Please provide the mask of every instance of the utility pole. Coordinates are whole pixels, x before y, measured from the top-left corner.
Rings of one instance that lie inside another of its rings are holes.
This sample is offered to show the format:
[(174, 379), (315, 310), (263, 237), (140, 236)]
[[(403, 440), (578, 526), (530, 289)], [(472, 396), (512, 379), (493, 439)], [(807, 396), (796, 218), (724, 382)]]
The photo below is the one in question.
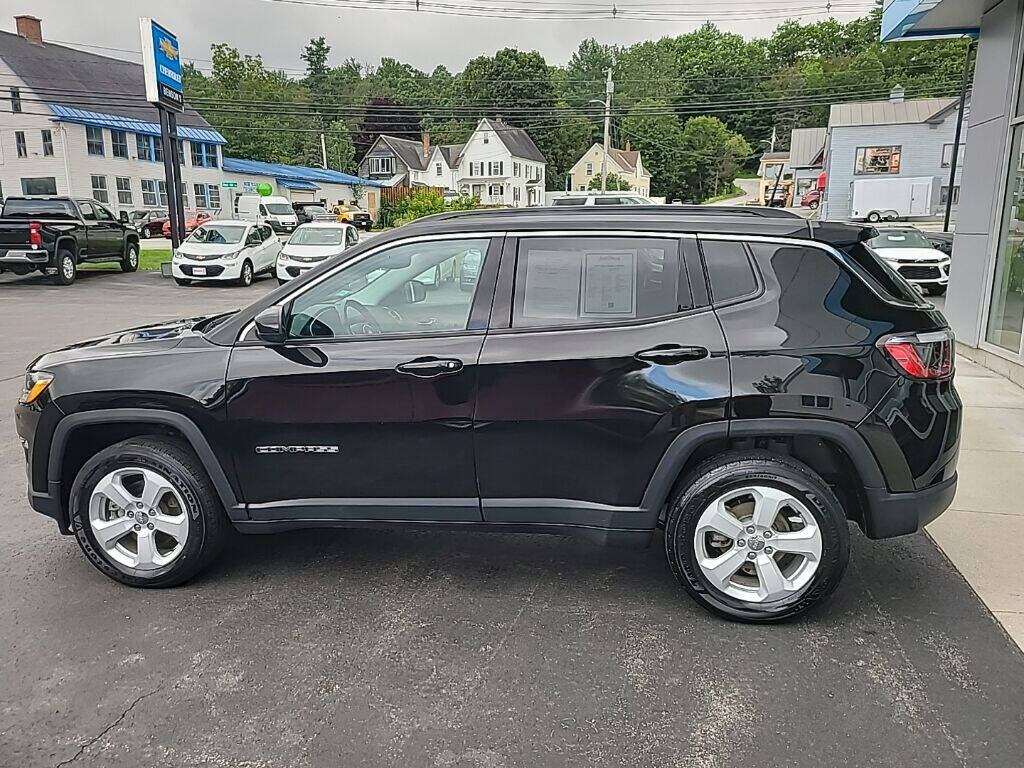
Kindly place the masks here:
[(777, 129), (773, 124), (772, 134), (770, 144), (770, 152), (774, 154), (775, 148), (777, 137)]
[(614, 85), (612, 77), (612, 70), (610, 67), (607, 71), (606, 92), (604, 118), (604, 151), (602, 161), (602, 177), (601, 190), (604, 194), (607, 190), (607, 179), (608, 157), (610, 146), (610, 116), (611, 98), (614, 91)]
[(320, 136), (320, 140), (322, 155), (322, 167), (326, 170), (328, 167), (326, 145), (325, 138), (325, 134), (321, 132)]
[(965, 55), (957, 121), (950, 165), (950, 173), (945, 211), (943, 232), (949, 232), (955, 187), (955, 180), (959, 157), (959, 150), (961, 139), (967, 93), (970, 86), (969, 80), (971, 57), (973, 50), (973, 39), (969, 38)]

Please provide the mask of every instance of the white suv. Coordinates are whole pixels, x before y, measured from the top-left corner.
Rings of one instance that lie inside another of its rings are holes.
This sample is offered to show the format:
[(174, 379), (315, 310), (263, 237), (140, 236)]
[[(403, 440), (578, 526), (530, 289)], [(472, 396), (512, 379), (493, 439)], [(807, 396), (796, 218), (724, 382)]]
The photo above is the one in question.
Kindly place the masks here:
[(205, 222), (192, 233), (176, 250), (172, 259), (172, 274), (178, 285), (186, 285), (196, 281), (231, 281), (244, 286), (250, 285), (258, 274), (273, 271), (282, 245), (269, 225), (233, 220), (214, 220)]
[(598, 192), (582, 193), (574, 193), (568, 192), (551, 200), (551, 206), (582, 206), (605, 205), (655, 205), (653, 201), (634, 192), (611, 192), (602, 194)]

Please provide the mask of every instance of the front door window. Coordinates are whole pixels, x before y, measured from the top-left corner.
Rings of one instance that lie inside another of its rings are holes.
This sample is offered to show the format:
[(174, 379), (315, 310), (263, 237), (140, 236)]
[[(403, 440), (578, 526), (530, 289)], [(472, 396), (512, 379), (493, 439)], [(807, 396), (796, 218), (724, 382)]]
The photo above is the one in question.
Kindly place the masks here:
[(290, 337), (317, 339), (385, 335), (408, 335), (457, 333), (467, 329), (474, 292), (463, 288), (457, 278), (464, 260), (483, 260), (489, 241), (485, 239), (457, 239), (408, 244), (384, 250), (345, 267), (297, 297), (290, 308), (288, 324)]

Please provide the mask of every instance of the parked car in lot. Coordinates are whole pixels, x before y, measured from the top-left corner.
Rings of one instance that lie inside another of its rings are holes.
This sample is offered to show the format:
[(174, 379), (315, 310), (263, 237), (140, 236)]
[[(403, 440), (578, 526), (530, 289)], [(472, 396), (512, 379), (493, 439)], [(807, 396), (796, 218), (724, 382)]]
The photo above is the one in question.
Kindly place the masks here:
[(922, 232), (928, 240), (932, 248), (940, 251), (951, 257), (952, 256), (954, 235), (950, 232)]
[(464, 291), (473, 291), (479, 278), (480, 271), (483, 255), (479, 250), (469, 251), (463, 258), (460, 271), (460, 289)]
[(349, 204), (339, 204), (334, 207), (333, 211), (339, 222), (349, 223), (363, 230), (369, 231), (372, 226), (372, 220), (370, 214), (362, 209), (358, 206)]
[[(190, 235), (195, 229), (205, 222), (212, 220), (211, 215), (204, 212), (198, 212), (190, 216), (186, 214), (184, 226), (186, 236)], [(169, 219), (162, 225), (162, 233), (164, 237), (170, 237), (170, 223)]]
[(934, 248), (927, 237), (920, 231), (912, 227), (893, 227), (879, 230), (879, 234), (870, 241), (870, 246), (896, 271), (904, 278), (924, 292), (939, 295), (945, 294), (948, 286), (951, 260), (948, 255)]
[(295, 211), (287, 198), (278, 196), (240, 195), (235, 200), (236, 213), (239, 218), (258, 223), (266, 224), (272, 228), (275, 233), (289, 234), (298, 226), (299, 221)]
[[(769, 622), (796, 615), (830, 594), (842, 577), (849, 553), (849, 520), (877, 539), (912, 533), (944, 511), (954, 496), (962, 408), (953, 383), (953, 342), (944, 317), (863, 244), (873, 228), (730, 212), (705, 215), (665, 207), (618, 214), (540, 209), (444, 214), (419, 220), (354, 247), (237, 312), (126, 331), (40, 356), (29, 367), (15, 422), (25, 448), (32, 506), (75, 536), (89, 562), (114, 580), (139, 587), (168, 587), (192, 577), (215, 559), (231, 526), (250, 533), (311, 527), (422, 526), (439, 536), (452, 529), (555, 533), (642, 547), (663, 527), (666, 558), (683, 588), (707, 610), (742, 621)], [(475, 253), (482, 255), (474, 291), (427, 290), (414, 276)]]
[(11, 272), (23, 276), (37, 271), (49, 275), (57, 285), (69, 285), (74, 282), (80, 263), (118, 262), (124, 272), (136, 272), (139, 262), (139, 233), (128, 221), (127, 211), (117, 218), (102, 204), (95, 201), (65, 197), (7, 197), (0, 215), (0, 272)]
[(806, 207), (815, 210), (820, 206), (821, 198), (821, 191), (819, 190), (813, 189), (806, 192), (801, 196), (800, 203), (801, 207)]
[(281, 249), (281, 243), (268, 225), (232, 220), (206, 221), (190, 235), (172, 255), (172, 274), (178, 285), (186, 285), (198, 281), (231, 281), (243, 286), (249, 286), (260, 273), (273, 272), (278, 255)]
[(158, 237), (163, 235), (164, 225), (167, 224), (169, 233), (169, 216), (167, 210), (135, 210), (130, 215), (130, 223), (139, 231), (140, 237), (144, 239), (152, 237)]
[(309, 223), (315, 221), (336, 221), (336, 216), (327, 210), (326, 207), (319, 203), (307, 202), (293, 202), (292, 207), (296, 215), (298, 224)]
[(281, 249), (276, 261), (276, 275), (279, 283), (282, 284), (302, 275), (326, 259), (341, 255), (348, 248), (359, 243), (358, 231), (351, 225), (328, 221), (300, 225)]

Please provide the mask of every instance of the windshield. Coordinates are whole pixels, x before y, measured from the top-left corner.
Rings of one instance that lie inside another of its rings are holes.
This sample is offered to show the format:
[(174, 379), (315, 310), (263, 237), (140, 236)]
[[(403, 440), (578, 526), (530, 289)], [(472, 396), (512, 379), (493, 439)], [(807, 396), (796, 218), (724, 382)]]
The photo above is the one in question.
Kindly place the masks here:
[(288, 241), (288, 245), (321, 246), (332, 246), (339, 245), (344, 242), (345, 232), (344, 228), (310, 227), (301, 227), (296, 230)]
[(897, 231), (883, 232), (878, 236), (869, 241), (870, 245), (875, 248), (931, 248), (930, 242), (919, 232), (915, 230), (895, 230)]
[(265, 207), (268, 213), (276, 215), (294, 215), (294, 210), (289, 205), (282, 203), (266, 203)]
[(210, 244), (222, 244), (227, 245), (240, 243), (246, 230), (246, 226), (232, 225), (208, 225), (197, 228), (187, 240), (187, 242)]
[(304, 214), (311, 215), (329, 215), (327, 209), (321, 206), (303, 206), (301, 209)]

